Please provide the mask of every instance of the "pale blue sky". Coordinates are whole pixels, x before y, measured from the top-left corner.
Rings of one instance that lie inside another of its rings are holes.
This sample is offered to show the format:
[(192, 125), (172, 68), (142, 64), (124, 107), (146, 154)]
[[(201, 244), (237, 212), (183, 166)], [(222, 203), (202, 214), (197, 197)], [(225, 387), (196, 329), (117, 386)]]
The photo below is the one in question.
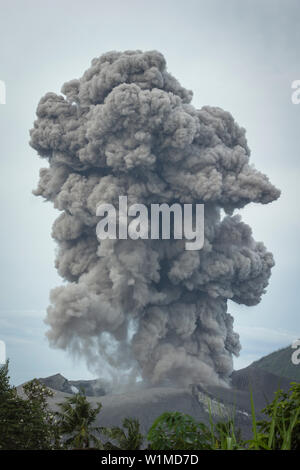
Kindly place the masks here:
[(28, 145), (29, 131), (35, 118), (35, 110), (40, 97), (47, 91), (59, 92), (64, 81), (79, 77), (89, 65), (92, 58), (110, 50), (140, 49), (145, 50), (157, 49), (165, 55), (169, 70), (186, 87), (194, 91), (193, 103), (197, 108), (207, 104), (219, 106), (231, 112), (239, 124), (245, 127), (254, 165), (269, 175), (272, 182), (282, 190), (281, 199), (269, 206), (253, 205), (241, 211), (244, 221), (252, 225), (255, 238), (263, 241), (274, 254), (276, 263), (268, 290), (260, 305), (251, 308), (230, 304), (230, 310), (235, 316), (235, 329), (240, 333), (243, 349), (235, 364), (238, 369), (264, 354), (289, 343), (300, 336), (299, 305), (299, 239), (300, 229), (298, 203), (300, 196), (299, 134), (300, 106), (291, 103), (291, 82), (300, 78), (299, 50), (300, 38), (300, 3), (296, 0), (154, 0), (150, 2), (143, 0), (84, 0), (0, 0), (0, 79), (5, 81), (7, 89), (6, 105), (0, 105), (1, 140), (0, 145), (0, 196), (1, 218), (0, 247), (0, 338), (6, 342), (13, 382), (18, 384), (35, 376), (44, 376), (59, 372), (70, 378), (91, 378), (83, 362), (74, 363), (65, 352), (50, 349), (44, 336), (46, 328), (43, 322), (51, 288), (62, 283), (54, 268), (55, 245), (50, 236), (52, 224), (57, 215), (51, 206), (30, 194), (37, 184), (39, 168), (45, 164)]

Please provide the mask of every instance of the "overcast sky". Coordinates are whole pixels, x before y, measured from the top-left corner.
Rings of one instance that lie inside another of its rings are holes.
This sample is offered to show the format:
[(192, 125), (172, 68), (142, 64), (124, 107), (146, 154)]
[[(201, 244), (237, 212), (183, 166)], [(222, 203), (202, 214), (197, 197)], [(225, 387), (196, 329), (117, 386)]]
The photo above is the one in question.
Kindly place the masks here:
[(0, 192), (1, 218), (0, 245), (0, 339), (6, 342), (12, 380), (16, 385), (34, 377), (46, 376), (59, 372), (71, 379), (92, 378), (83, 362), (75, 362), (63, 351), (50, 349), (44, 336), (46, 328), (43, 322), (48, 304), (50, 289), (62, 283), (54, 268), (55, 245), (51, 237), (51, 226), (57, 215), (51, 205), (30, 194), (37, 185), (39, 168), (46, 165), (29, 146), (29, 131), (35, 118), (35, 110), (40, 97), (49, 91), (59, 93), (64, 82), (81, 76), (93, 58), (111, 50), (123, 51), (129, 49), (158, 50), (164, 54), (170, 71), (183, 86), (194, 91), (193, 105), (199, 108), (205, 105), (219, 106), (231, 112), (238, 123), (246, 128), (252, 163), (268, 175), (273, 183), (283, 191), (278, 201), (266, 206), (252, 205), (241, 211), (243, 220), (252, 226), (255, 239), (263, 241), (274, 254), (276, 263), (267, 292), (258, 306), (246, 307), (229, 303), (229, 311), (235, 316), (235, 329), (239, 332), (243, 349), (235, 364), (236, 368), (243, 367), (263, 355), (288, 344), (300, 337), (299, 254), (300, 226), (299, 218), (300, 176), (299, 140), (300, 106), (291, 103), (292, 82), (300, 77), (299, 51), (300, 37), (300, 0), (138, 0), (13, 0), (0, 2), (0, 79), (6, 83), (6, 104), (0, 104), (1, 138), (0, 142), (1, 176)]

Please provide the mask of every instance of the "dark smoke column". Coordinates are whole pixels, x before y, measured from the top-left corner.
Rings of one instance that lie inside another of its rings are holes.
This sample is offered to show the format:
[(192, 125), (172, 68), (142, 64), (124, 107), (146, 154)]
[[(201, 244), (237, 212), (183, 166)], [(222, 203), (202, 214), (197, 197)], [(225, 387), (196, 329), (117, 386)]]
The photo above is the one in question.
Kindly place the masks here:
[[(48, 338), (53, 346), (70, 350), (86, 357), (89, 367), (100, 372), (105, 361), (114, 376), (141, 374), (145, 382), (155, 384), (168, 381), (179, 384), (196, 383), (227, 384), (232, 370), (232, 354), (238, 355), (240, 348), (238, 335), (233, 331), (233, 318), (227, 311), (227, 299), (246, 305), (256, 305), (265, 291), (274, 261), (263, 245), (253, 240), (250, 227), (232, 212), (251, 202), (266, 204), (278, 198), (280, 193), (265, 176), (249, 165), (249, 153), (244, 130), (237, 125), (230, 114), (219, 108), (206, 106), (198, 110), (191, 105), (192, 93), (184, 88), (167, 72), (165, 58), (158, 52), (127, 51), (123, 53), (110, 52), (95, 59), (82, 78), (65, 83), (62, 88), (63, 96), (48, 92), (41, 100), (37, 109), (37, 119), (31, 132), (31, 146), (48, 161), (50, 167), (41, 169), (39, 184), (35, 194), (50, 200), (61, 213), (53, 225), (53, 235), (59, 246), (56, 264), (59, 274), (69, 282), (53, 290), (46, 320), (50, 327)], [(99, 245), (96, 235), (96, 208), (99, 203), (111, 203), (118, 207), (118, 195), (128, 195), (128, 203), (205, 203), (205, 243), (202, 251), (185, 251), (184, 240), (105, 240)], [(220, 218), (221, 208), (228, 216)]]

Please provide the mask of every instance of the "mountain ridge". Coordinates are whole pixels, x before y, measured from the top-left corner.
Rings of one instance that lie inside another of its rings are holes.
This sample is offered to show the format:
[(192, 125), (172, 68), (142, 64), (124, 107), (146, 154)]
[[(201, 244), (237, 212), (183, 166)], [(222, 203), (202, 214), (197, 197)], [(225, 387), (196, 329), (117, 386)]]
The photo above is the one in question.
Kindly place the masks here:
[(293, 364), (291, 357), (295, 350), (290, 346), (285, 347), (279, 349), (267, 355), (252, 363), (251, 366), (258, 369), (262, 369), (280, 376), (285, 377), (292, 381), (300, 382), (300, 365)]
[[(274, 399), (275, 393), (279, 388), (287, 392), (290, 387), (290, 379), (268, 371), (257, 365), (258, 360), (246, 367), (233, 372), (231, 378), (231, 387), (211, 386), (200, 384), (192, 384), (186, 388), (164, 387), (153, 387), (147, 388), (141, 383), (125, 391), (119, 390), (119, 394), (113, 394), (107, 383), (103, 379), (85, 380), (69, 380), (59, 373), (48, 377), (37, 379), (52, 390), (55, 395), (48, 400), (48, 405), (51, 410), (58, 411), (58, 405), (67, 397), (81, 390), (85, 393), (89, 402), (95, 404), (100, 401), (102, 405), (101, 411), (97, 417), (97, 425), (106, 426), (121, 426), (125, 417), (137, 418), (141, 426), (141, 431), (145, 434), (155, 419), (165, 411), (177, 411), (191, 415), (197, 420), (209, 425), (211, 410), (214, 422), (234, 416), (236, 429), (240, 428), (245, 439), (251, 436), (252, 428), (250, 390), (252, 393), (257, 419), (263, 419), (262, 409)], [(17, 389), (20, 395), (24, 394), (22, 384)]]

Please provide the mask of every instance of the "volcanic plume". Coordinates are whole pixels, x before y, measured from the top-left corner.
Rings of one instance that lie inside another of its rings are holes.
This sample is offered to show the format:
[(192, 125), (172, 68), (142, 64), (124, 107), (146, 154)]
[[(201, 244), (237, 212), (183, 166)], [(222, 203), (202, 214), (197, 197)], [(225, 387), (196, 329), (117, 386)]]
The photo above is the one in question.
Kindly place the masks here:
[[(239, 336), (233, 331), (233, 318), (227, 311), (227, 299), (250, 306), (258, 303), (267, 286), (274, 260), (263, 244), (253, 240), (251, 230), (234, 211), (252, 202), (266, 204), (278, 198), (280, 193), (265, 176), (249, 164), (250, 153), (245, 136), (245, 130), (237, 125), (230, 113), (216, 107), (205, 106), (198, 110), (191, 104), (192, 92), (185, 89), (167, 70), (164, 56), (156, 51), (109, 52), (94, 60), (80, 79), (71, 80), (63, 85), (60, 95), (48, 92), (40, 101), (37, 108), (37, 119), (31, 132), (31, 145), (50, 165), (41, 169), (39, 184), (34, 193), (52, 202), (61, 213), (53, 224), (53, 236), (58, 245), (56, 268), (67, 283), (52, 290), (46, 322), (50, 327), (47, 334), (51, 345), (84, 355), (90, 368), (99, 371), (105, 367), (121, 381), (140, 376), (146, 384), (170, 383), (184, 385), (191, 383), (228, 384), (233, 367), (232, 355), (238, 355), (240, 350)], [(203, 248), (198, 251), (186, 251), (184, 240), (98, 240), (96, 233), (96, 208), (101, 203), (109, 203), (117, 207), (119, 195), (127, 195), (129, 204), (175, 203), (205, 204), (205, 239)]]

